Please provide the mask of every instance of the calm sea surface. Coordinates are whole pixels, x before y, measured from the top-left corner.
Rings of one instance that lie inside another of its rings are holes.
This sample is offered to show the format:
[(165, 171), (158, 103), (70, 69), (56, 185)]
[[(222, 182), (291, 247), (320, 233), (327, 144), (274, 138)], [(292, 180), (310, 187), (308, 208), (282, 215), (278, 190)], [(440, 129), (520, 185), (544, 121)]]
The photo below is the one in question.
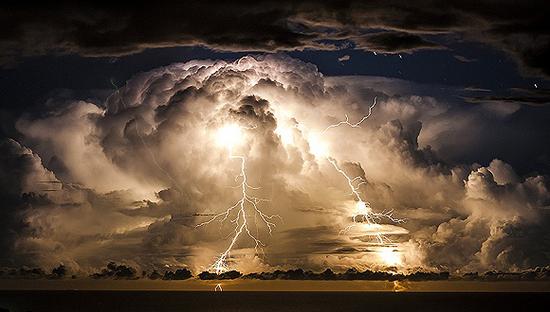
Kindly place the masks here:
[(0, 291), (0, 311), (24, 312), (55, 311), (133, 311), (137, 312), (144, 311), (202, 311), (346, 311), (399, 311), (403, 312), (420, 311), (426, 312), (441, 311), (545, 311), (550, 303), (550, 293), (511, 293), (493, 292), (489, 293), (477, 292), (473, 293), (463, 292), (458, 293), (440, 292), (403, 292), (399, 293), (385, 292), (284, 292), (280, 291), (244, 292), (163, 291), (58, 291), (26, 290), (24, 291)]

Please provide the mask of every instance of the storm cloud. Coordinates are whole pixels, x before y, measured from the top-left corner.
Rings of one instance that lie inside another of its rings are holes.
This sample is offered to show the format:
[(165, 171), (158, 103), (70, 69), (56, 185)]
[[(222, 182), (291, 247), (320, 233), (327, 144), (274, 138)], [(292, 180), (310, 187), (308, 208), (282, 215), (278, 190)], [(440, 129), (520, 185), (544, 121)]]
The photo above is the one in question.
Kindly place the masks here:
[(403, 32), (393, 32), (384, 32), (365, 35), (354, 40), (358, 48), (361, 48), (365, 50), (381, 53), (391, 53), (414, 52), (415, 50), (443, 48), (435, 43), (428, 41), (417, 35)]
[(181, 46), (205, 46), (216, 50), (235, 51), (261, 51), (300, 50), (304, 49), (333, 50), (351, 45), (391, 53), (443, 47), (449, 42), (465, 40), (484, 43), (506, 52), (515, 59), (527, 75), (549, 76), (549, 31), (546, 25), (547, 1), (441, 1), (425, 0), (412, 3), (407, 1), (308, 1), (297, 3), (290, 1), (218, 1), (166, 2), (100, 5), (47, 4), (40, 8), (30, 8), (23, 5), (13, 5), (0, 10), (3, 34), (0, 38), (1, 61), (5, 64), (12, 62), (21, 56), (76, 53), (85, 56), (120, 56), (139, 52), (145, 49)]
[[(485, 164), (448, 162), (440, 154), (450, 133), (478, 133), (482, 137), (481, 125), (467, 120), (505, 118), (515, 111), (502, 115), (486, 109), (455, 112), (449, 104), (427, 96), (402, 96), (381, 90), (360, 88), (347, 79), (325, 78), (314, 65), (279, 55), (244, 57), (234, 62), (200, 60), (167, 66), (136, 75), (104, 102), (64, 101), (42, 116), (26, 116), (16, 123), (22, 135), (21, 142), (10, 140), (3, 144), (2, 171), (13, 179), (2, 184), (2, 192), (18, 203), (27, 193), (35, 199), (32, 205), (12, 205), (5, 214), (10, 235), (2, 236), (4, 249), (10, 251), (4, 259), (19, 259), (17, 263), (52, 268), (62, 263), (72, 271), (95, 272), (111, 260), (139, 270), (189, 267), (194, 273), (207, 269), (228, 243), (228, 236), (235, 230), (231, 222), (216, 222), (204, 227), (195, 226), (234, 204), (239, 198), (235, 177), (239, 175), (239, 163), (231, 158), (216, 134), (227, 124), (238, 124), (243, 130), (242, 141), (231, 151), (247, 158), (246, 171), (255, 196), (269, 200), (260, 204), (264, 213), (281, 215), (271, 236), (260, 221), (252, 228), (265, 245), (264, 254), (255, 252), (254, 243), (245, 235), (238, 241), (229, 259), (231, 267), (245, 273), (300, 267), (319, 271), (328, 267), (341, 271), (348, 269), (436, 270), (440, 271), (519, 270), (548, 264), (548, 214), (550, 199), (546, 177), (538, 174), (519, 175), (512, 166), (497, 158)], [(376, 230), (360, 225), (343, 234), (341, 230), (350, 224), (355, 205), (345, 181), (327, 160), (330, 155), (351, 176), (362, 176), (366, 182), (359, 187), (375, 211), (392, 211), (407, 222), (396, 224), (384, 219)], [(358, 121), (377, 98), (374, 114), (360, 128), (342, 127), (323, 132), (326, 127), (347, 117)], [(381, 246), (372, 243), (373, 231), (387, 234), (394, 243)]]

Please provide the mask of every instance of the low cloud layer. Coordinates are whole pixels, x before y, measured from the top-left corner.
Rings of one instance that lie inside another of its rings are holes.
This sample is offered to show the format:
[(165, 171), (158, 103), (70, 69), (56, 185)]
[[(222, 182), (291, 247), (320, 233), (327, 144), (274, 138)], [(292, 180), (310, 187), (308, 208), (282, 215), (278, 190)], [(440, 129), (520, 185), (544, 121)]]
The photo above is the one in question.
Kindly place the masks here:
[[(2, 194), (6, 209), (2, 210), (2, 264), (38, 266), (50, 269), (62, 264), (71, 272), (95, 273), (112, 260), (138, 272), (188, 267), (195, 273), (207, 269), (227, 246), (235, 225), (229, 219), (198, 228), (197, 224), (233, 205), (240, 197), (236, 179), (241, 165), (230, 156), (225, 142), (220, 142), (219, 129), (231, 124), (240, 126), (243, 132), (231, 152), (246, 158), (246, 172), (255, 197), (268, 199), (258, 204), (264, 213), (280, 215), (272, 234), (255, 213), (250, 211), (251, 229), (266, 245), (262, 253), (254, 251), (254, 241), (243, 235), (231, 252), (228, 265), (244, 273), (296, 268), (343, 271), (352, 267), (361, 270), (417, 270), (462, 272), (495, 270), (514, 271), (548, 264), (550, 250), (547, 212), (550, 201), (546, 177), (536, 174), (521, 176), (506, 162), (496, 159), (488, 163), (461, 164), (445, 161), (440, 152), (446, 152), (451, 132), (456, 143), (469, 148), (464, 133), (477, 133), (482, 136), (481, 126), (468, 120), (507, 118), (511, 114), (484, 107), (456, 113), (449, 104), (426, 96), (400, 96), (375, 87), (366, 89), (360, 78), (325, 78), (313, 65), (279, 55), (242, 58), (232, 63), (221, 61), (196, 61), (164, 67), (135, 76), (101, 104), (78, 101), (64, 101), (42, 116), (21, 118), (16, 124), (23, 137), (20, 143), (10, 139), (1, 144)], [(375, 211), (390, 211), (407, 222), (398, 224), (383, 219), (375, 229), (362, 223), (343, 233), (357, 207), (345, 180), (326, 159), (331, 156), (349, 176), (361, 176), (367, 181), (359, 187)], [(322, 132), (327, 126), (343, 119), (346, 114), (353, 122), (365, 115), (376, 97), (377, 102), (373, 114), (360, 128), (341, 127)], [(386, 235), (393, 243), (373, 244), (374, 232)], [(116, 266), (105, 271), (107, 275), (119, 272)]]
[[(11, 63), (20, 56), (75, 53), (86, 56), (117, 56), (135, 53), (148, 48), (183, 46), (205, 46), (213, 49), (231, 51), (272, 51), (304, 49), (331, 50), (338, 49), (351, 43), (361, 48), (392, 53), (422, 49), (442, 48), (448, 42), (467, 40), (484, 43), (506, 52), (516, 59), (525, 74), (550, 76), (549, 55), (549, 32), (546, 24), (548, 5), (547, 1), (444, 1), (425, 0), (412, 3), (405, 1), (309, 1), (297, 3), (290, 1), (258, 1), (253, 3), (246, 1), (192, 1), (184, 4), (160, 1), (154, 4), (110, 5), (94, 5), (48, 4), (40, 8), (17, 5), (0, 9), (2, 28), (7, 30), (0, 39), (0, 60), (4, 63)], [(437, 44), (428, 39), (431, 35), (439, 35), (441, 43)]]

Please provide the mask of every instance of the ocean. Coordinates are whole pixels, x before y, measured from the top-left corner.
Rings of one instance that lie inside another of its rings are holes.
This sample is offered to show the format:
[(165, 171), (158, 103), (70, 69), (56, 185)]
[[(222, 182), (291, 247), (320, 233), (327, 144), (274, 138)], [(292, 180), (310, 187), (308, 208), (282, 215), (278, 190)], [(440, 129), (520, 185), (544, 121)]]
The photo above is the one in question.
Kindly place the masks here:
[(0, 311), (21, 312), (61, 312), (114, 311), (121, 312), (130, 311), (134, 312), (189, 311), (252, 311), (256, 312), (269, 311), (378, 311), (382, 312), (391, 311), (411, 312), (416, 311), (428, 312), (439, 311), (530, 311), (541, 310), (550, 305), (550, 294), (544, 293), (516, 292), (512, 293), (498, 292), (356, 292), (314, 291), (305, 292), (295, 291), (290, 292), (280, 291), (226, 291), (222, 292), (204, 291), (136, 291), (64, 290), (24, 290), (12, 291), (2, 290), (0, 294)]

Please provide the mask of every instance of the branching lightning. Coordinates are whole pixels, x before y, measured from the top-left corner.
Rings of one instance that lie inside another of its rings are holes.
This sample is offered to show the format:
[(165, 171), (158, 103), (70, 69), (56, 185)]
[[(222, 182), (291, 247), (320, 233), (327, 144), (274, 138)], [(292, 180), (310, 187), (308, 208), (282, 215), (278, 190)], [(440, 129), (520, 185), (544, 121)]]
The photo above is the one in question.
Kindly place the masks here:
[[(235, 180), (240, 182), (237, 187), (241, 190), (241, 197), (235, 204), (228, 208), (223, 212), (217, 214), (208, 220), (195, 226), (201, 227), (209, 224), (216, 220), (224, 222), (236, 211), (236, 217), (229, 221), (235, 225), (233, 237), (224, 252), (221, 253), (210, 269), (219, 274), (228, 270), (227, 260), (236, 243), (243, 233), (253, 240), (255, 244), (254, 249), (258, 252), (263, 252), (264, 244), (256, 235), (252, 234), (248, 223), (250, 214), (247, 214), (247, 206), (254, 217), (259, 216), (261, 221), (265, 224), (270, 235), (276, 225), (272, 220), (275, 218), (282, 218), (278, 215), (268, 215), (261, 211), (258, 206), (260, 203), (269, 201), (268, 199), (260, 198), (251, 195), (250, 191), (259, 189), (248, 184), (248, 179), (246, 171), (246, 157), (232, 154), (232, 146), (229, 146), (229, 159), (236, 159), (240, 161), (240, 173), (236, 176)], [(233, 135), (240, 135), (240, 130), (239, 133), (233, 133)]]
[[(338, 165), (335, 159), (328, 157), (327, 160), (332, 164), (336, 171), (342, 175), (346, 180), (352, 195), (355, 197), (356, 203), (356, 211), (352, 217), (353, 223), (341, 231), (341, 233), (345, 233), (352, 229), (356, 224), (362, 222), (367, 224), (370, 226), (378, 226), (381, 220), (386, 219), (394, 223), (403, 223), (404, 219), (398, 219), (393, 216), (393, 210), (378, 212), (373, 211), (369, 202), (364, 200), (361, 196), (361, 192), (358, 188), (367, 182), (360, 176), (352, 178), (345, 173)], [(375, 235), (380, 244), (391, 242), (386, 236), (378, 232)]]
[[(363, 199), (361, 195), (360, 188), (361, 185), (366, 184), (366, 180), (362, 177), (358, 176), (353, 178), (347, 175), (346, 172), (339, 167), (337, 161), (331, 157), (326, 158), (330, 162), (337, 172), (341, 174), (346, 180), (352, 195), (355, 197), (356, 203), (356, 211), (352, 217), (353, 223), (342, 230), (341, 233), (346, 233), (359, 223), (365, 223), (371, 227), (379, 227), (382, 220), (385, 219), (397, 224), (405, 222), (403, 219), (395, 218), (393, 215), (393, 210), (378, 212), (374, 212), (369, 202)], [(321, 133), (327, 132), (328, 130), (342, 126), (348, 126), (352, 128), (357, 128), (372, 115), (372, 111), (377, 103), (377, 99), (375, 96), (373, 103), (369, 108), (367, 115), (363, 116), (357, 123), (350, 124), (348, 114), (345, 115), (345, 120), (329, 126)], [(375, 236), (380, 244), (388, 243), (392, 241), (380, 232), (375, 232)]]
[(322, 134), (326, 133), (330, 129), (339, 127), (343, 125), (345, 125), (349, 126), (353, 128), (359, 128), (361, 124), (371, 116), (373, 108), (376, 106), (377, 102), (377, 98), (375, 97), (372, 105), (369, 107), (368, 114), (362, 117), (358, 122), (353, 124), (349, 122), (349, 118), (347, 114), (345, 114), (345, 120), (339, 122), (335, 124), (333, 124), (329, 126), (325, 129), (323, 130)]
[[(265, 245), (251, 230), (249, 224), (250, 217), (258, 218), (266, 227), (270, 235), (275, 227), (274, 218), (282, 218), (277, 215), (268, 215), (259, 208), (260, 203), (270, 201), (250, 194), (259, 188), (251, 186), (248, 181), (245, 155), (233, 155), (233, 148), (243, 137), (242, 130), (252, 130), (256, 127), (243, 127), (232, 124), (219, 129), (218, 136), (220, 143), (229, 149), (229, 159), (240, 161), (240, 171), (234, 180), (239, 183), (236, 187), (240, 189), (240, 199), (233, 205), (222, 212), (212, 215), (210, 219), (196, 225), (197, 228), (208, 225), (215, 221), (222, 223), (228, 220), (234, 224), (233, 234), (228, 245), (211, 266), (210, 270), (220, 274), (228, 270), (228, 260), (233, 249), (242, 236), (248, 236), (254, 243), (256, 253), (262, 252)], [(393, 217), (393, 211), (374, 212), (369, 202), (363, 199), (359, 187), (367, 182), (363, 177), (351, 177), (343, 170), (339, 166), (336, 160), (331, 157), (326, 157), (335, 170), (345, 178), (350, 190), (356, 201), (356, 211), (352, 217), (353, 223), (340, 232), (346, 232), (359, 223), (363, 223), (374, 228), (380, 227), (379, 221), (388, 220), (394, 223), (402, 223), (404, 220)], [(368, 113), (355, 123), (351, 123), (347, 114), (345, 120), (329, 126), (323, 130), (322, 134), (331, 129), (343, 126), (348, 126), (352, 128), (359, 128), (364, 121), (368, 119), (377, 103), (375, 97), (373, 103), (369, 108)], [(375, 232), (378, 243), (383, 244), (391, 242), (383, 233)], [(317, 143), (322, 146), (322, 141)], [(322, 147), (317, 149), (324, 150)]]

